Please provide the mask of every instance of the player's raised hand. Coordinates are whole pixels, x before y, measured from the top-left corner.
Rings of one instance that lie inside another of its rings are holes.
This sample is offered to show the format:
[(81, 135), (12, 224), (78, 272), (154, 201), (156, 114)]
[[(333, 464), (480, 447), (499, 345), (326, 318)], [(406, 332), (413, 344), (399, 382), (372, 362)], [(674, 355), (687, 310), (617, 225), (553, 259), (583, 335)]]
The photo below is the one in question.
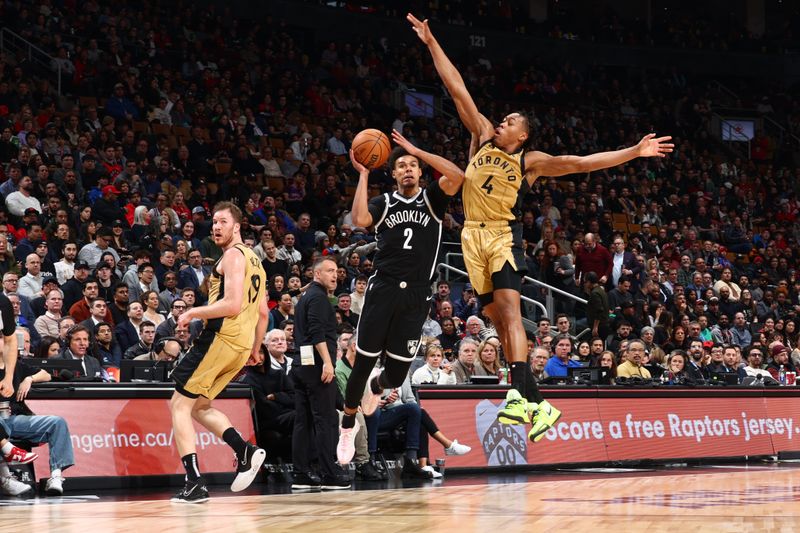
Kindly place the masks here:
[(351, 162), (355, 170), (359, 172), (360, 176), (367, 175), (369, 174), (369, 170), (356, 159), (352, 148), (349, 153)]
[(415, 146), (409, 141), (400, 133), (394, 129), (392, 131), (392, 138), (395, 143), (396, 144), (410, 154), (416, 156), (419, 150), (416, 146)]
[(413, 31), (417, 34), (421, 41), (427, 45), (430, 45), (434, 40), (433, 36), (429, 28), (428, 20), (421, 21), (413, 15), (409, 13), (406, 18), (412, 25)]
[(667, 136), (656, 138), (654, 133), (646, 134), (637, 146), (640, 157), (665, 157), (667, 153), (672, 153), (674, 146), (674, 144), (667, 142), (672, 140), (672, 136)]

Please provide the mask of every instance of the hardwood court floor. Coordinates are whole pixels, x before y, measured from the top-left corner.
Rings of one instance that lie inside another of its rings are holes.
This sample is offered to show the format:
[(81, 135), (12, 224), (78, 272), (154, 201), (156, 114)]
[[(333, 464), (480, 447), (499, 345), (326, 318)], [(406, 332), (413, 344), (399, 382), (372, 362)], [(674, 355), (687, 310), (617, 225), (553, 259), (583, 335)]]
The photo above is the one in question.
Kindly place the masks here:
[(527, 476), (448, 479), (443, 484), (414, 488), (263, 495), (229, 496), (220, 487), (212, 491), (212, 502), (200, 505), (176, 505), (164, 500), (102, 501), (83, 503), (40, 503), (32, 502), (0, 508), (0, 531), (18, 532), (31, 531), (98, 533), (107, 531), (145, 533), (189, 532), (310, 531), (367, 531), (374, 533), (440, 531), (506, 533), (516, 531), (607, 531), (618, 533), (634, 531), (661, 532), (750, 532), (777, 531), (794, 532), (800, 530), (800, 467), (753, 467), (690, 468), (673, 473), (649, 472), (619, 476), (598, 474), (548, 476), (542, 480)]

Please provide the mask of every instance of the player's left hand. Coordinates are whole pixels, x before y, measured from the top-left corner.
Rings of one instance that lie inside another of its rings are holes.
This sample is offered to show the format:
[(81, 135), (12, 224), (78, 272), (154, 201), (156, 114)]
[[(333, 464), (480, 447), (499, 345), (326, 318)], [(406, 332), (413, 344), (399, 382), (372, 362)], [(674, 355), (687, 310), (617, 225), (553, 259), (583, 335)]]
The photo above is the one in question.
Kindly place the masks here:
[(419, 150), (399, 132), (393, 128), (392, 133), (392, 138), (395, 143), (402, 148), (411, 155), (415, 156)]
[(357, 160), (352, 149), (351, 149), (349, 153), (351, 162), (355, 170), (361, 175), (368, 174), (369, 172), (367, 168), (359, 162)]
[(650, 133), (643, 137), (637, 146), (640, 157), (665, 157), (667, 153), (673, 152), (674, 144), (667, 142), (672, 140), (672, 136), (667, 136), (656, 138), (654, 133)]

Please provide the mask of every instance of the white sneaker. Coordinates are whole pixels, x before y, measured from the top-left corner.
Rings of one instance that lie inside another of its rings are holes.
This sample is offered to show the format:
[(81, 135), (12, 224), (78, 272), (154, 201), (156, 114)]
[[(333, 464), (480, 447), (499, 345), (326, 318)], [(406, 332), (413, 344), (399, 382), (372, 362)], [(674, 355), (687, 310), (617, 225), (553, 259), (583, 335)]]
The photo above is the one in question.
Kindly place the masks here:
[(363, 416), (369, 416), (373, 414), (379, 405), (381, 398), (381, 394), (376, 394), (372, 392), (371, 385), (373, 378), (377, 379), (381, 372), (380, 368), (374, 368), (370, 374), (360, 403), (361, 405)]
[(356, 418), (353, 428), (340, 428), (340, 433), (337, 448), (337, 457), (339, 464), (343, 466), (349, 464), (354, 456), (355, 452), (355, 447), (354, 440), (360, 428), (360, 424)]
[(10, 496), (19, 496), (32, 490), (32, 487), (19, 481), (11, 475), (0, 478), (0, 492)]
[(63, 477), (52, 477), (48, 479), (46, 484), (45, 491), (47, 495), (56, 496), (61, 496), (63, 493), (63, 484), (65, 480)]
[(421, 468), (423, 471), (430, 472), (432, 475), (433, 479), (438, 479), (443, 477), (443, 474), (435, 470), (432, 466), (429, 465)]
[(467, 445), (460, 444), (457, 440), (453, 440), (450, 447), (445, 449), (445, 454), (450, 456), (454, 456), (465, 455), (471, 451), (471, 447)]

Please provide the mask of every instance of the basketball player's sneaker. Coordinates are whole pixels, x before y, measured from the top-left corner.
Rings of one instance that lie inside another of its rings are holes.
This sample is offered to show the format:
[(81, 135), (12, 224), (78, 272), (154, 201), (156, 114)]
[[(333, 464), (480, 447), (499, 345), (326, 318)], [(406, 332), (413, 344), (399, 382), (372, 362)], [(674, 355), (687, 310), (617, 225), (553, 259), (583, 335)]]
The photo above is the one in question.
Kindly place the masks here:
[(258, 473), (265, 460), (266, 454), (265, 450), (248, 443), (244, 453), (243, 457), (236, 456), (237, 470), (237, 474), (231, 486), (232, 492), (239, 492), (249, 487)]
[(11, 450), (8, 454), (4, 455), (4, 459), (7, 463), (26, 464), (33, 462), (34, 460), (38, 458), (38, 454), (24, 450), (14, 445)]
[(209, 500), (209, 495), (204, 480), (201, 478), (195, 481), (187, 480), (183, 489), (174, 496), (169, 500), (174, 503), (187, 503), (192, 504), (203, 503)]
[(519, 391), (513, 388), (507, 393), (505, 406), (497, 412), (497, 419), (504, 424), (526, 424), (530, 422), (529, 408), (527, 400), (520, 395)]
[(548, 401), (544, 400), (538, 404), (538, 409), (532, 421), (532, 428), (528, 434), (530, 440), (534, 442), (540, 441), (548, 430), (558, 421), (561, 416), (561, 411), (552, 406)]
[(355, 453), (355, 447), (354, 440), (360, 428), (360, 424), (356, 418), (353, 428), (346, 428), (340, 427), (340, 433), (337, 448), (337, 458), (340, 465), (346, 465), (350, 463)]
[(381, 371), (379, 368), (374, 368), (370, 374), (361, 401), (362, 412), (364, 416), (369, 416), (373, 414), (379, 405), (381, 398), (381, 393), (373, 393), (372, 386), (373, 379), (377, 381)]

